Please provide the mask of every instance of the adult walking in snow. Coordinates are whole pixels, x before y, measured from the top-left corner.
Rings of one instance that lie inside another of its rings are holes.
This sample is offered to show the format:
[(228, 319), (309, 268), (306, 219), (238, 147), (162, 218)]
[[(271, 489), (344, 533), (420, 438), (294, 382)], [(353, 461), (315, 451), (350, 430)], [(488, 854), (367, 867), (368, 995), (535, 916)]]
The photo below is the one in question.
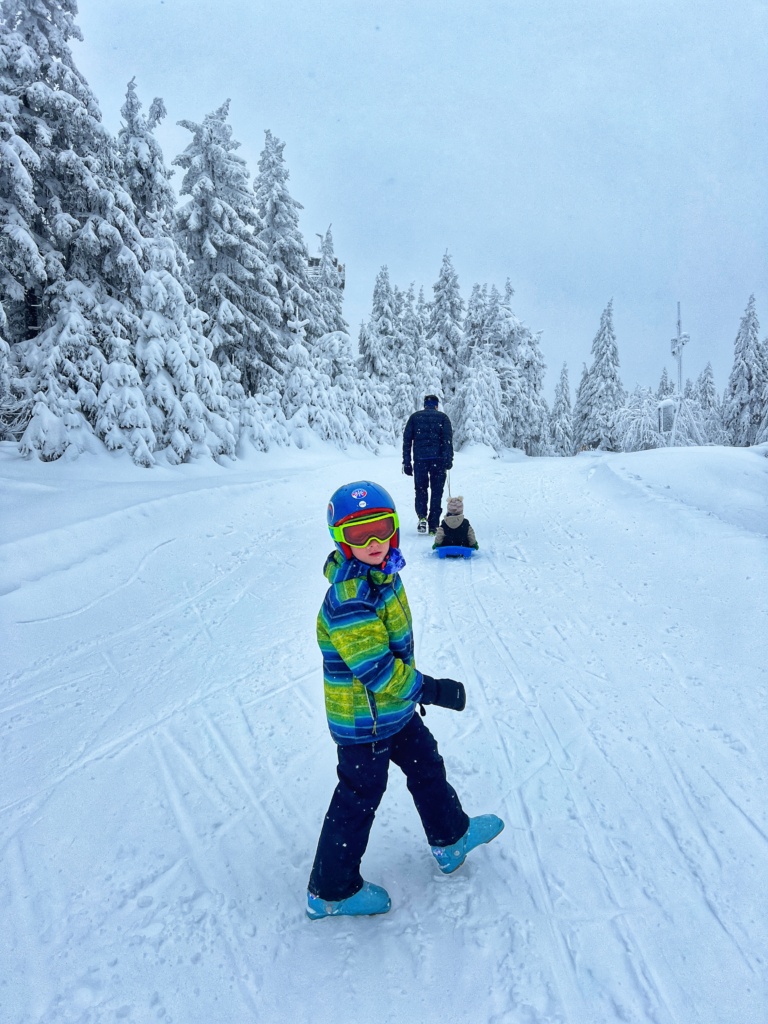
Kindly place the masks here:
[(413, 476), (415, 487), (415, 509), (418, 519), (418, 533), (436, 534), (442, 511), (441, 503), (447, 474), (453, 463), (452, 425), (448, 416), (438, 408), (440, 399), (434, 395), (427, 395), (424, 400), (424, 408), (412, 414), (406, 424), (403, 441), (403, 469), (406, 475)]

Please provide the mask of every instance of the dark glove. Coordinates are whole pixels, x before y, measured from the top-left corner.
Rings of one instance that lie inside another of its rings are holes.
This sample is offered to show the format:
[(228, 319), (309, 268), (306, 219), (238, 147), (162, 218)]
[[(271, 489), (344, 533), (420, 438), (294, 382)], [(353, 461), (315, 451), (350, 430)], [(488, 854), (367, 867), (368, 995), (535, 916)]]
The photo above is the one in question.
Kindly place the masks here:
[(427, 675), (423, 675), (423, 689), (418, 699), (420, 703), (434, 705), (457, 711), (463, 711), (466, 705), (466, 693), (464, 685), (460, 682), (449, 678), (436, 679)]
[(403, 464), (403, 472), (409, 477), (413, 476), (413, 470), (412, 466), (408, 464)]

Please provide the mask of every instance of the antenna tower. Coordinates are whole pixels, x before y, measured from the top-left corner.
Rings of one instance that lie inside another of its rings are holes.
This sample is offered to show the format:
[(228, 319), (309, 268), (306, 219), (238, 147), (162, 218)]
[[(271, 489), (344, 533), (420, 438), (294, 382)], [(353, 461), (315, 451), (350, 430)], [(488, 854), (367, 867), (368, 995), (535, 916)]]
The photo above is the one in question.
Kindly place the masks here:
[(677, 363), (678, 376), (677, 391), (675, 398), (675, 412), (672, 430), (669, 439), (668, 446), (674, 447), (678, 421), (685, 421), (686, 425), (698, 444), (703, 444), (699, 430), (694, 417), (688, 407), (683, 394), (682, 361), (683, 348), (690, 340), (690, 336), (681, 330), (681, 308), (679, 300), (677, 306), (677, 335), (671, 341), (671, 352)]

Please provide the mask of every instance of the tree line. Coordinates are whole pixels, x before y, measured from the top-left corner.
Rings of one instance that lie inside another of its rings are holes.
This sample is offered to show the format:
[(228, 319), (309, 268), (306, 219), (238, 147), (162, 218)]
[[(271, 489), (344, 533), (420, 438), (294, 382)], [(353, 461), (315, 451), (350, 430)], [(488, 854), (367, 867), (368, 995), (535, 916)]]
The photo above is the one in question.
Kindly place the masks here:
[[(196, 457), (231, 458), (244, 443), (265, 451), (274, 444), (306, 445), (314, 435), (342, 446), (355, 442), (375, 449), (398, 440), (404, 421), (427, 393), (438, 393), (453, 420), (457, 443), (519, 448), (533, 455), (566, 455), (585, 448), (632, 449), (668, 443), (658, 409), (666, 397), (638, 387), (629, 396), (621, 385), (611, 303), (606, 307), (571, 408), (567, 367), (563, 367), (551, 411), (544, 397), (541, 338), (514, 315), (511, 289), (477, 284), (465, 304), (450, 255), (446, 253), (431, 296), (391, 284), (386, 266), (375, 281), (371, 311), (355, 345), (343, 315), (344, 269), (336, 259), (330, 227), (322, 237), (319, 255), (311, 258), (299, 227), (300, 204), (290, 195), (283, 143), (268, 130), (254, 178), (237, 152), (227, 102), (202, 120), (180, 122), (190, 133), (189, 145), (171, 163), (182, 171), (177, 200), (155, 129), (167, 112), (158, 98), (144, 112), (135, 81), (129, 82), (116, 138), (105, 129), (96, 98), (74, 62), (68, 40), (79, 38), (75, 0), (2, 0), (0, 31), (0, 432), (26, 455), (51, 461), (103, 444), (148, 467), (161, 458), (176, 464)], [(768, 436), (768, 346), (761, 342), (752, 299), (736, 339), (734, 369), (723, 397), (717, 395), (709, 366), (695, 384), (688, 382), (677, 442), (751, 444)]]

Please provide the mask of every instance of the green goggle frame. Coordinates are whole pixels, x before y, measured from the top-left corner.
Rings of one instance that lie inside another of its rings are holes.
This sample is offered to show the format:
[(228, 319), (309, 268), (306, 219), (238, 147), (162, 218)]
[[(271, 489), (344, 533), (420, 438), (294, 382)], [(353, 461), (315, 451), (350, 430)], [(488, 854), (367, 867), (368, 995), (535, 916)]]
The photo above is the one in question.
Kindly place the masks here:
[(395, 510), (386, 510), (373, 513), (367, 516), (360, 516), (338, 525), (329, 527), (333, 539), (338, 543), (345, 544), (351, 547), (364, 547), (374, 541), (383, 543), (391, 539), (399, 529), (399, 519)]

